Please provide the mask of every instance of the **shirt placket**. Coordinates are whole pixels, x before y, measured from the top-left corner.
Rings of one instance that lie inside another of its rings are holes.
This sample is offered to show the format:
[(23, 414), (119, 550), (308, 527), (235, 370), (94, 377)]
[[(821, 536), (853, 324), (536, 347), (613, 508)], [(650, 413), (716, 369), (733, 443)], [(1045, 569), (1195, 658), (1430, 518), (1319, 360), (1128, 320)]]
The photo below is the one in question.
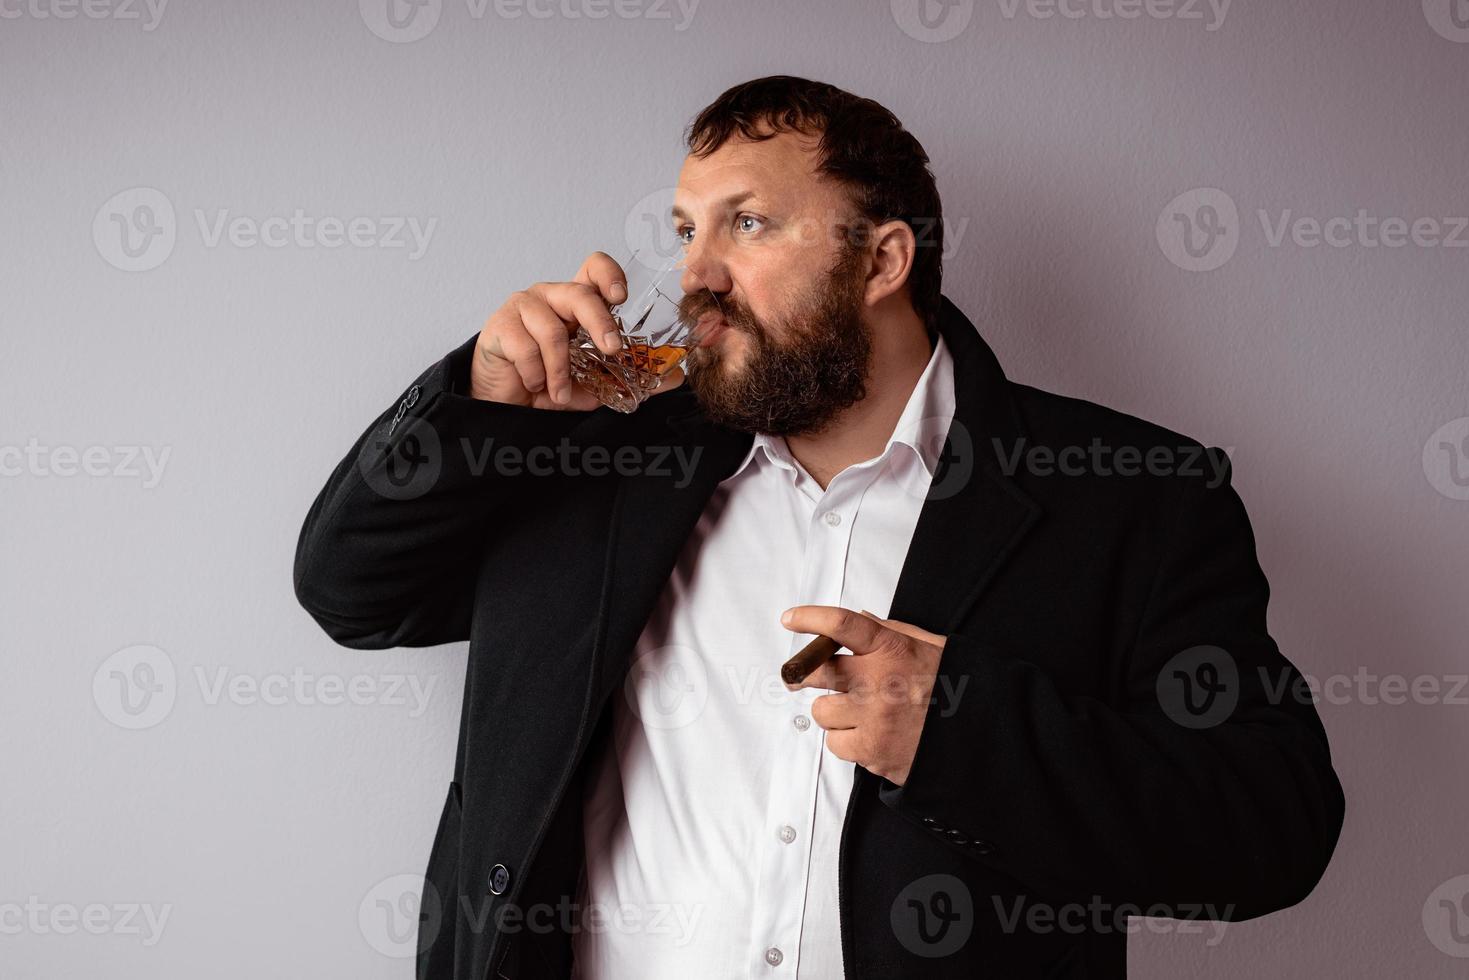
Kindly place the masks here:
[[(774, 721), (784, 729), (772, 769), (765, 822), (758, 836), (761, 842), (750, 977), (797, 977), (816, 809), (826, 734), (810, 717), (810, 703), (827, 691), (806, 688), (788, 695)], [(807, 517), (800, 589), (790, 604), (839, 605), (842, 592), (846, 560), (858, 493), (835, 479), (824, 493), (810, 476), (788, 465), (792, 491), (799, 496)], [(786, 656), (794, 655), (811, 637), (792, 633)]]

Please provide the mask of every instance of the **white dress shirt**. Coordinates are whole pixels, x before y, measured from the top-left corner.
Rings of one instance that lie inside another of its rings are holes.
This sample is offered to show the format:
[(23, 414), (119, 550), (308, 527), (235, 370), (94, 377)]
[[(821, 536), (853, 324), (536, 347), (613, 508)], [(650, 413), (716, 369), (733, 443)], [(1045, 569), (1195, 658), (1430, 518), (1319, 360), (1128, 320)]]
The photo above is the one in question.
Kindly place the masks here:
[(838, 848), (855, 767), (825, 749), (825, 732), (810, 719), (809, 705), (823, 690), (785, 691), (779, 666), (813, 637), (789, 633), (778, 621), (782, 610), (800, 604), (835, 605), (887, 616), (903, 561), (954, 413), (952, 358), (939, 336), (933, 351), (882, 454), (837, 473), (824, 491), (790, 454), (784, 438), (758, 435), (738, 469), (714, 490), (636, 646), (623, 697), (614, 700), (613, 741), (592, 766), (584, 802), (585, 868), (577, 904), (583, 915), (574, 938), (575, 976), (587, 980), (686, 980), (690, 977), (825, 980), (843, 977), (838, 901)]

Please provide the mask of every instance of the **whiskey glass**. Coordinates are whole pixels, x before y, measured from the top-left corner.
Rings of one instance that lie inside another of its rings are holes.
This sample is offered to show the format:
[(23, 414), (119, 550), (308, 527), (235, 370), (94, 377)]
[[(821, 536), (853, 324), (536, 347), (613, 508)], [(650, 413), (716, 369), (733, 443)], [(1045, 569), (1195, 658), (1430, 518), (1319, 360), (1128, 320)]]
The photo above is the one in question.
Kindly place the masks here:
[(640, 259), (640, 251), (634, 251), (623, 265), (628, 299), (608, 306), (622, 338), (622, 349), (610, 355), (600, 351), (582, 326), (570, 341), (570, 367), (572, 378), (605, 405), (624, 414), (634, 412), (661, 384), (665, 375), (682, 364), (688, 353), (710, 334), (712, 327), (722, 319), (717, 298), (687, 266), (684, 252), (665, 258), (654, 253), (648, 260)]

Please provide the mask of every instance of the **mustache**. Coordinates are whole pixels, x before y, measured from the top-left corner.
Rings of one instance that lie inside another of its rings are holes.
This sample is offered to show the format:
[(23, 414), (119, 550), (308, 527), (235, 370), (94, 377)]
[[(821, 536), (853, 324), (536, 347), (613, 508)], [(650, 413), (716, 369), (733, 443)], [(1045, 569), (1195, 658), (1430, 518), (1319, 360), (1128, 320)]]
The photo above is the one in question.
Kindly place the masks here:
[(691, 322), (696, 322), (707, 315), (716, 315), (722, 317), (731, 328), (749, 333), (757, 332), (756, 320), (741, 304), (729, 297), (721, 299), (706, 293), (685, 296), (680, 304), (681, 314)]

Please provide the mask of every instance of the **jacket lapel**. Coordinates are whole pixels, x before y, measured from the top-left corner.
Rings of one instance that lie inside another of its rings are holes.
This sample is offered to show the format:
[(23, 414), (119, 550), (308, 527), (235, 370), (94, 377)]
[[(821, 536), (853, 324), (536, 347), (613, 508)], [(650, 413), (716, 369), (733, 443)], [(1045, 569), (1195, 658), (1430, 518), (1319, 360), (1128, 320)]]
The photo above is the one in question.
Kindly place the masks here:
[(944, 635), (954, 631), (1002, 565), (1041, 516), (1040, 507), (1000, 468), (998, 447), (1010, 447), (1023, 432), (1023, 424), (1004, 374), (994, 354), (962, 312), (944, 296), (939, 329), (955, 360), (955, 415), (899, 577), (888, 617)]
[[(648, 458), (668, 447), (667, 472), (644, 472), (619, 479), (612, 508), (595, 640), (593, 689), (620, 679), (629, 654), (653, 610), (683, 547), (719, 482), (730, 474), (752, 444), (753, 436), (715, 425), (704, 418), (692, 393), (686, 388), (650, 399), (632, 415), (641, 434), (635, 436)], [(678, 451), (691, 463), (691, 473), (685, 473), (678, 463)]]

